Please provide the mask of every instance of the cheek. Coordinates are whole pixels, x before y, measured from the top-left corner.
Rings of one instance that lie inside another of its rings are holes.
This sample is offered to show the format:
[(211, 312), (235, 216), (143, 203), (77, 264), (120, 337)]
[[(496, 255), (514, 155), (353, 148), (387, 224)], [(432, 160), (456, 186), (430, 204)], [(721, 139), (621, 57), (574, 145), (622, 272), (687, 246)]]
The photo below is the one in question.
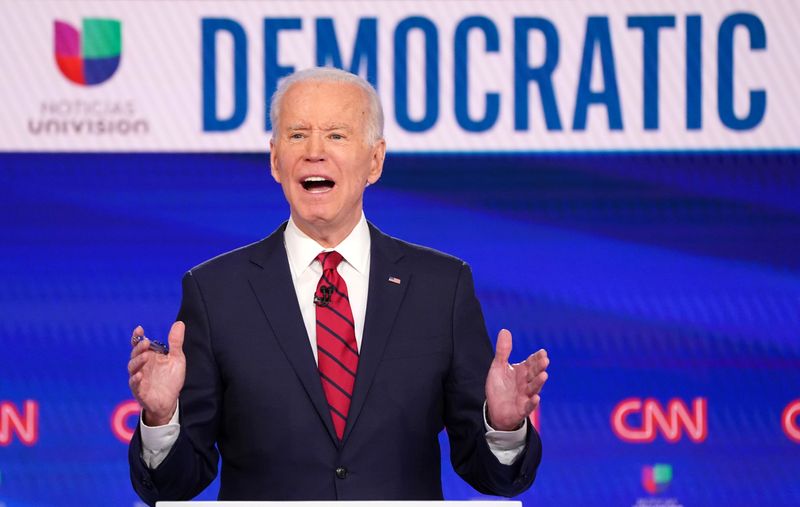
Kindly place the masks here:
[(278, 182), (285, 185), (289, 183), (292, 179), (293, 166), (297, 163), (297, 157), (294, 157), (290, 150), (283, 149), (281, 155), (275, 158), (275, 163), (271, 168), (273, 176)]
[(347, 179), (358, 186), (362, 186), (367, 183), (367, 182), (370, 177), (373, 165), (370, 157), (360, 152), (357, 156), (353, 156), (348, 161), (350, 177)]
[(277, 167), (273, 162), (270, 169), (271, 175), (276, 182), (278, 183), (282, 183), (282, 180), (280, 172), (277, 168)]

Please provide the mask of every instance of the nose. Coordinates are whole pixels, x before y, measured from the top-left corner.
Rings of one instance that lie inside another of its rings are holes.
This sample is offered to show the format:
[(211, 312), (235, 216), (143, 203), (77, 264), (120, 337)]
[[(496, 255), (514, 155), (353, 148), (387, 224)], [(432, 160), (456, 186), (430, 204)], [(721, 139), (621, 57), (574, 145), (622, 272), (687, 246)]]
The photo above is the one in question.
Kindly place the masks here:
[(321, 132), (315, 131), (310, 134), (306, 143), (306, 150), (305, 157), (306, 161), (321, 161), (325, 159), (324, 150), (324, 144)]

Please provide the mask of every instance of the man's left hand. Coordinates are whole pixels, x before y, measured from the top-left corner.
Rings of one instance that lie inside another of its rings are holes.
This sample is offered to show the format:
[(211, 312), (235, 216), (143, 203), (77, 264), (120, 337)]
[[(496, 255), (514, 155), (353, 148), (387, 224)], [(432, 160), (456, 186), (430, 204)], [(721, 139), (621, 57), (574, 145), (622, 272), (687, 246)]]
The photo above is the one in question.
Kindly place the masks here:
[(540, 400), (540, 392), (548, 377), (546, 370), (549, 364), (546, 350), (541, 349), (520, 363), (509, 364), (508, 360), (512, 349), (512, 336), (508, 330), (502, 329), (498, 335), (495, 356), (488, 374), (485, 387), (489, 421), (489, 425), (496, 430), (508, 431), (518, 429), (527, 417), (538, 407)]

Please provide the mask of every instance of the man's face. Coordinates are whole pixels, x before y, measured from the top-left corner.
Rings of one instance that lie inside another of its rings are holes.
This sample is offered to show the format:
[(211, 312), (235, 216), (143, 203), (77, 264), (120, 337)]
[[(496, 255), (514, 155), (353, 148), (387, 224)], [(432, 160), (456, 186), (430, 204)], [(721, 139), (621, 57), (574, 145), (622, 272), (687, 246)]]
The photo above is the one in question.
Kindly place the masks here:
[(350, 232), (361, 217), (364, 187), (380, 179), (385, 151), (384, 140), (368, 145), (365, 128), (369, 112), (366, 93), (354, 84), (309, 81), (292, 85), (283, 97), (279, 121), (275, 127), (270, 146), (271, 173), (276, 181), (281, 184), (294, 220), (298, 227), (317, 241), (338, 243)]

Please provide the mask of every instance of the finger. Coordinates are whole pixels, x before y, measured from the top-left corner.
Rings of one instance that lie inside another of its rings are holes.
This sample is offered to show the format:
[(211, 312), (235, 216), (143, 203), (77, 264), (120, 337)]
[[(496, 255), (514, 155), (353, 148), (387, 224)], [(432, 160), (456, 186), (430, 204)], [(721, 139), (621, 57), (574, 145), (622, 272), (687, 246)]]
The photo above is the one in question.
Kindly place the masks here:
[(133, 331), (131, 337), (131, 343), (133, 346), (136, 342), (134, 341), (136, 337), (143, 337), (144, 335), (144, 331), (142, 326), (141, 325), (137, 325), (137, 326)]
[(131, 347), (134, 348), (140, 341), (144, 336), (144, 331), (141, 325), (138, 325), (132, 332), (130, 340)]
[(143, 368), (144, 366), (152, 356), (154, 354), (151, 350), (149, 354), (142, 354), (138, 355), (130, 360), (128, 364), (128, 370), (129, 376), (132, 376)]
[(542, 372), (527, 384), (526, 391), (527, 396), (531, 396), (540, 392), (543, 386), (549, 377), (548, 372)]
[(534, 394), (525, 400), (525, 402), (522, 408), (522, 413), (526, 419), (530, 417), (530, 416), (536, 409), (539, 405), (540, 399), (539, 395)]
[(171, 355), (182, 356), (183, 354), (182, 347), (184, 342), (185, 324), (181, 321), (177, 321), (172, 324), (168, 337), (168, 342)]
[(530, 355), (524, 362), (533, 363), (543, 364), (549, 362), (549, 358), (545, 349), (539, 349), (538, 351)]
[(546, 349), (540, 349), (535, 355), (537, 356), (536, 360), (541, 370), (543, 370), (547, 368), (550, 362)]
[(541, 349), (534, 354), (532, 354), (523, 362), (527, 369), (526, 380), (530, 381), (541, 372), (546, 370), (550, 362), (545, 349)]
[(536, 402), (537, 396), (529, 398), (526, 402), (523, 409), (525, 418), (528, 418), (535, 409), (538, 403), (538, 399)]
[(497, 338), (496, 351), (494, 361), (503, 364), (507, 364), (512, 348), (512, 334), (506, 329), (501, 329)]
[(137, 373), (129, 377), (129, 387), (132, 393), (136, 396), (138, 401), (138, 392), (143, 376), (143, 372), (137, 372)]
[(140, 355), (148, 350), (150, 345), (150, 340), (145, 337), (141, 341), (132, 348), (130, 356), (131, 360), (135, 357)]
[(145, 336), (140, 342), (136, 344), (136, 346), (131, 349), (131, 359), (144, 353), (150, 350), (150, 339)]

